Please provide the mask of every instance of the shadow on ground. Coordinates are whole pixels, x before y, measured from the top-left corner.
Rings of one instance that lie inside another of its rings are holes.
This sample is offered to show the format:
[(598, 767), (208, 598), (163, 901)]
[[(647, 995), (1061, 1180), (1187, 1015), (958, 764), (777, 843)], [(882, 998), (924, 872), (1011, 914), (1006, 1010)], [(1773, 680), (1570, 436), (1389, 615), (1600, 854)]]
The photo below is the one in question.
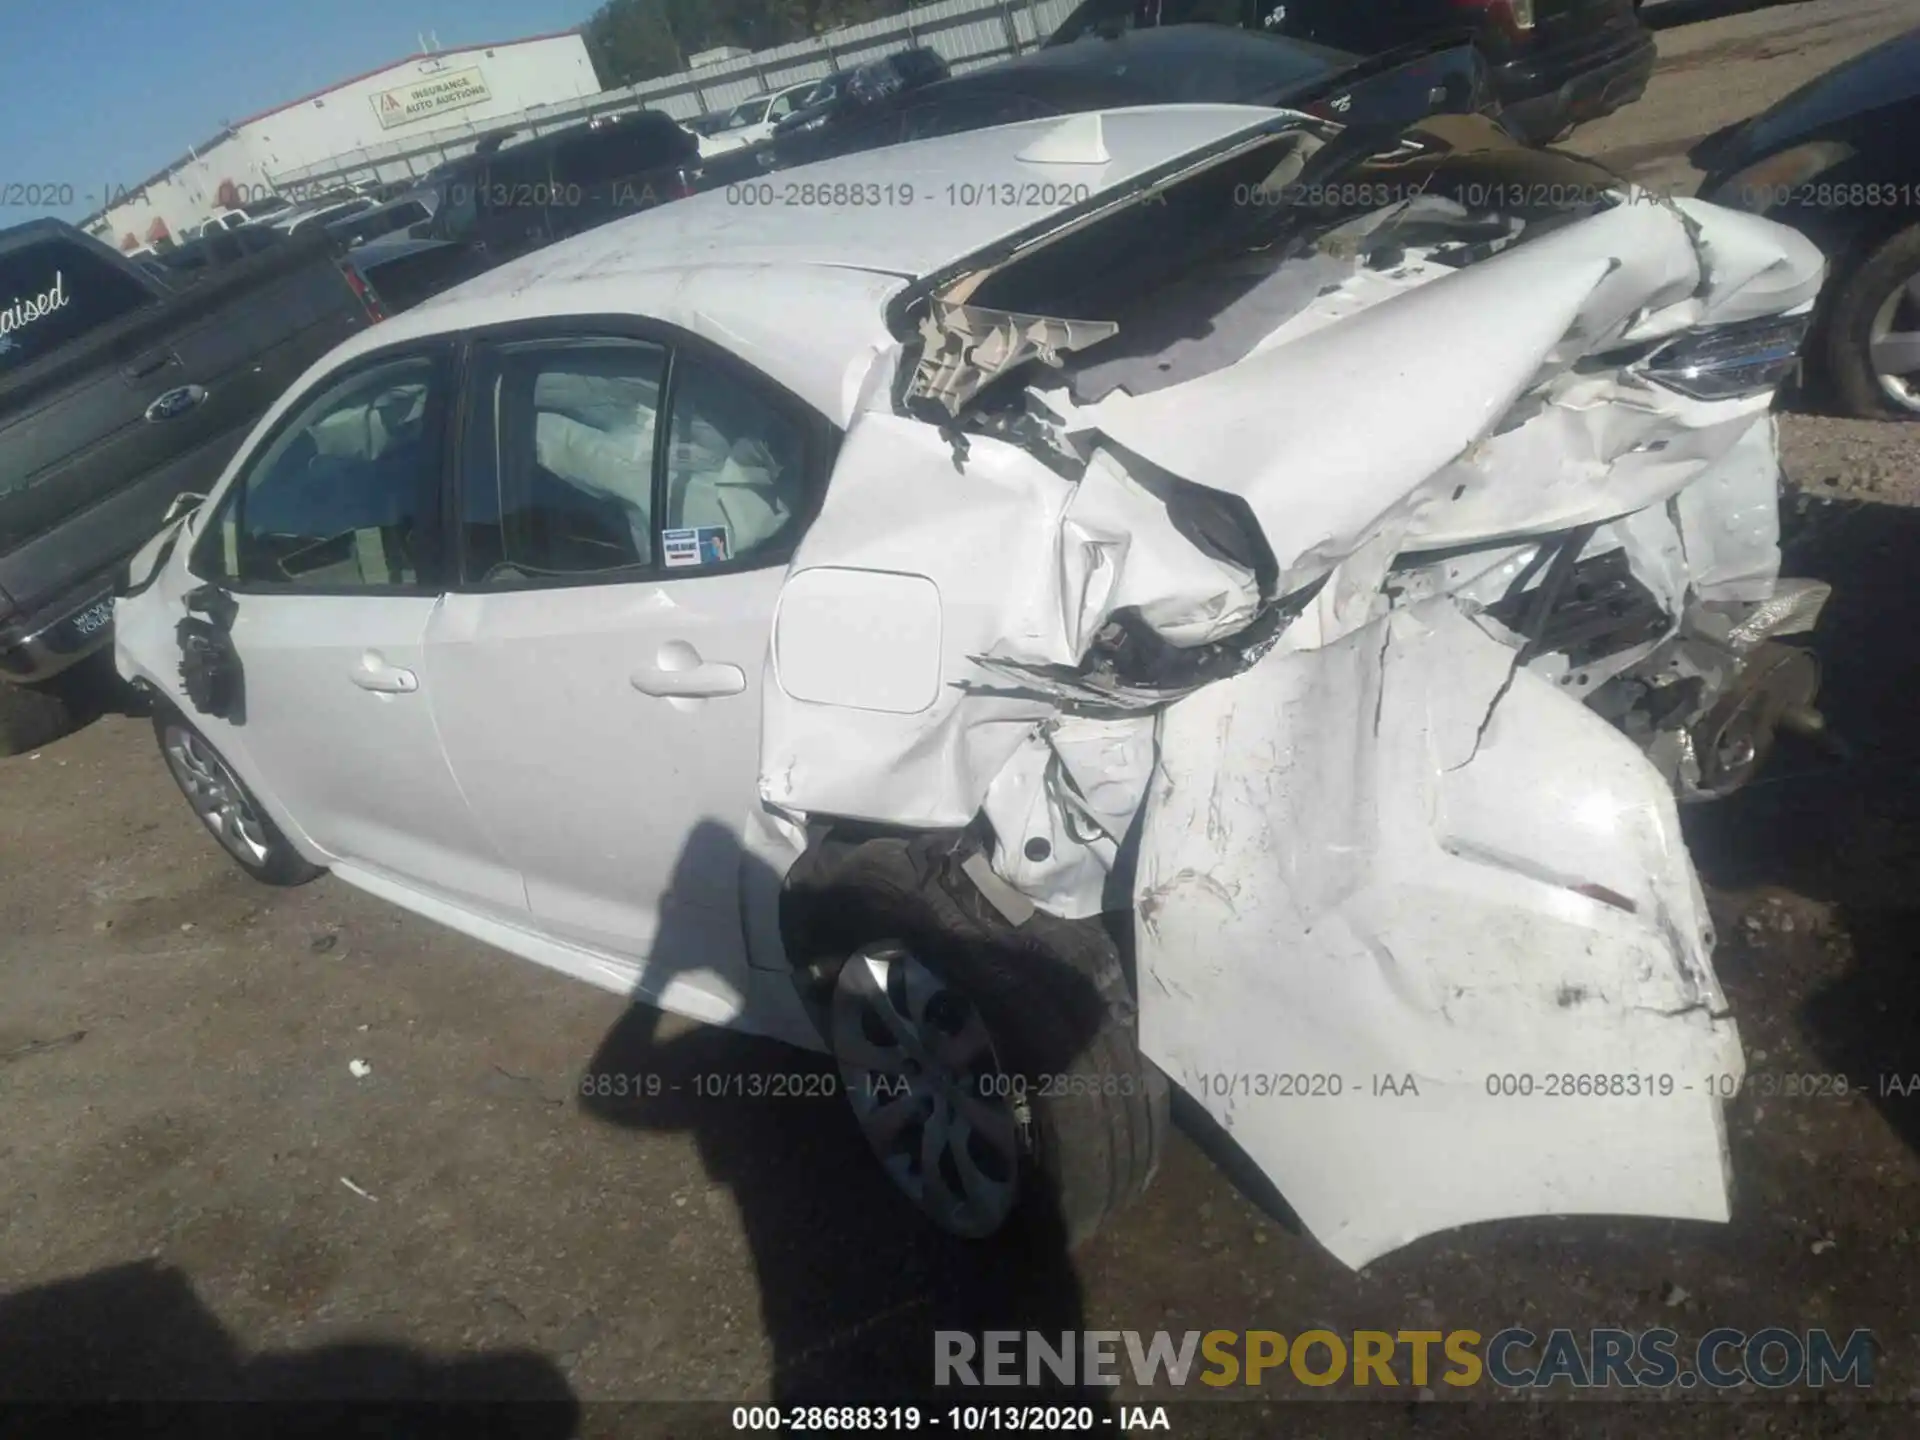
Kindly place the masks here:
[[(1023, 1223), (988, 1241), (957, 1240), (935, 1230), (884, 1175), (837, 1087), (838, 1074), (828, 1057), (706, 1026), (664, 1036), (661, 1012), (636, 1003), (604, 1038), (586, 1073), (659, 1076), (661, 1093), (650, 1098), (581, 1099), (589, 1113), (618, 1127), (692, 1134), (709, 1180), (729, 1193), (750, 1246), (773, 1365), (769, 1399), (777, 1403), (893, 1403), (1028, 1398), (1104, 1407), (1109, 1391), (1063, 1384), (1043, 1370), (1025, 1397), (1011, 1389), (942, 1392), (936, 1383), (936, 1331), (1032, 1330), (1053, 1337), (1083, 1328), (1082, 1294), (1058, 1208), (1042, 1193)], [(699, 1094), (716, 1077), (777, 1077), (815, 1098)], [(718, 844), (731, 846), (743, 867), (767, 869), (720, 826), (706, 826), (690, 840), (668, 896), (686, 893), (687, 858)], [(687, 912), (668, 898), (656, 955), (696, 954), (675, 942), (675, 917)], [(757, 877), (747, 877), (741, 889), (752, 894)]]
[(1801, 747), (1780, 749), (1758, 782), (1727, 801), (1690, 812), (1687, 827), (1707, 883), (1725, 891), (1781, 887), (1830, 906), (1848, 959), (1841, 974), (1818, 989), (1801, 1009), (1800, 1023), (1825, 1068), (1869, 1089), (1888, 1124), (1920, 1154), (1920, 1097), (1881, 1093), (1881, 1077), (1920, 1073), (1920, 509), (1790, 494), (1786, 503), (1785, 573), (1829, 580), (1835, 592), (1812, 641), (1823, 668), (1822, 711), (1849, 754), (1834, 760)]
[(1804, 0), (1654, 0), (1641, 10), (1640, 18), (1649, 29), (1658, 31), (1796, 3)]
[(346, 1343), (301, 1351), (245, 1354), (179, 1270), (151, 1261), (126, 1264), (0, 1297), (0, 1400), (7, 1405), (9, 1434), (20, 1434), (14, 1425), (77, 1436), (98, 1433), (102, 1412), (66, 1408), (131, 1401), (121, 1417), (145, 1434), (282, 1436), (387, 1435), (463, 1437), (480, 1434), (559, 1440), (576, 1432), (580, 1409), (565, 1378), (550, 1360), (530, 1352), (503, 1352), (442, 1359), (408, 1347), (380, 1342)]
[(17, 687), (0, 681), (0, 758), (36, 749), (83, 729), (109, 714), (144, 716), (151, 712), (147, 699), (117, 675), (110, 650), (102, 650), (37, 686)]

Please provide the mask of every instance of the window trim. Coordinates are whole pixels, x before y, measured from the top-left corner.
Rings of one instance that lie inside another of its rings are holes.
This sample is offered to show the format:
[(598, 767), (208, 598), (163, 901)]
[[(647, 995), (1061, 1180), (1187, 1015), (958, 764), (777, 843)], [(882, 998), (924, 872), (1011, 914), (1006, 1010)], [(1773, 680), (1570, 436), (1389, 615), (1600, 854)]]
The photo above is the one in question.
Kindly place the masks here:
[[(465, 331), (449, 471), (450, 492), (442, 509), (455, 550), (445, 583), (447, 593), (486, 595), (536, 594), (556, 590), (628, 585), (658, 585), (715, 578), (786, 566), (821, 511), (842, 434), (828, 418), (798, 396), (719, 345), (671, 324), (629, 314), (595, 314), (506, 322)], [(658, 346), (664, 353), (660, 410), (656, 419), (650, 488), (654, 558), (650, 565), (489, 585), (469, 573), (464, 509), (465, 449), (473, 408), (483, 402), (475, 386), (478, 352), (493, 345), (621, 339)], [(782, 534), (747, 557), (718, 564), (670, 568), (665, 565), (659, 536), (665, 527), (666, 467), (683, 358), (696, 361), (757, 393), (801, 425), (805, 447), (804, 472), (808, 502)]]
[[(453, 450), (450, 430), (458, 392), (453, 388), (464, 378), (457, 366), (458, 348), (456, 336), (439, 336), (407, 341), (359, 355), (319, 378), (291, 403), (230, 472), (230, 481), (211, 498), (205, 526), (198, 532), (185, 562), (190, 577), (236, 596), (417, 597), (436, 598), (446, 593), (449, 569), (447, 500)], [(294, 582), (278, 583), (223, 576), (209, 558), (219, 546), (219, 532), (230, 509), (243, 525), (247, 479), (255, 467), (322, 394), (363, 373), (395, 362), (422, 359), (433, 363), (423, 434), (437, 428), (440, 436), (440, 473), (431, 489), (436, 505), (423, 532), (435, 537), (439, 573), (409, 585), (307, 585)]]

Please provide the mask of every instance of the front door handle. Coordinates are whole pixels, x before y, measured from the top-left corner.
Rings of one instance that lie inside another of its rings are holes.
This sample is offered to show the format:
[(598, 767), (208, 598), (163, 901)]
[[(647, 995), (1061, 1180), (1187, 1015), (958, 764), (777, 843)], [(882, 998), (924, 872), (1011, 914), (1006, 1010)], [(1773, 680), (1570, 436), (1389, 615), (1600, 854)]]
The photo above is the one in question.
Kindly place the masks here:
[(409, 694), (418, 691), (418, 679), (413, 671), (400, 667), (388, 665), (377, 654), (367, 653), (352, 673), (353, 683), (364, 690), (386, 694)]
[(631, 676), (632, 687), (643, 694), (670, 699), (707, 698), (740, 694), (746, 689), (746, 675), (739, 666), (723, 662), (705, 662), (694, 647), (686, 642), (675, 640), (662, 645), (654, 665), (642, 667)]
[(176, 352), (169, 348), (163, 348), (143, 354), (123, 368), (122, 373), (127, 380), (132, 381), (144, 378), (180, 361)]

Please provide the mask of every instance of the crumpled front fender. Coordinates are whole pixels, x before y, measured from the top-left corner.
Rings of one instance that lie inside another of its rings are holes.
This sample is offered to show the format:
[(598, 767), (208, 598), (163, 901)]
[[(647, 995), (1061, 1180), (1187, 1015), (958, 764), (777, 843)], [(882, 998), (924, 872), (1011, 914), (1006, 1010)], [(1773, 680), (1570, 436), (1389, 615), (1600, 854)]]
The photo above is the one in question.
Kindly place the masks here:
[(1421, 1236), (1464, 1223), (1533, 1214), (1607, 1213), (1726, 1220), (1729, 1177), (1717, 1079), (1742, 1073), (1739, 1039), (1709, 965), (1710, 927), (1667, 786), (1634, 745), (1593, 713), (1529, 672), (1445, 599), (1390, 614), (1324, 649), (1280, 654), (1175, 703), (1162, 718), (1159, 764), (1148, 794), (1136, 890), (1142, 1049), (1215, 1118), (1281, 1188), (1309, 1230), (1339, 1259), (1356, 1267)]

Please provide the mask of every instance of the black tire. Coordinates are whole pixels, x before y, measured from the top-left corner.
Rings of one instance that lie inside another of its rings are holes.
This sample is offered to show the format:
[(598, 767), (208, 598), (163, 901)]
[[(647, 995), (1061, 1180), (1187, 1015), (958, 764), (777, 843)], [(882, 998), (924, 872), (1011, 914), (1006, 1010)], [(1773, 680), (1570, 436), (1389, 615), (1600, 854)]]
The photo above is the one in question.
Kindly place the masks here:
[(43, 685), (20, 685), (0, 681), (0, 757), (22, 754), (58, 739), (74, 728), (75, 717), (66, 697), (59, 689)]
[(1846, 413), (1865, 418), (1920, 419), (1920, 412), (1902, 406), (1882, 388), (1870, 357), (1870, 332), (1876, 313), (1894, 291), (1920, 273), (1920, 226), (1911, 227), (1892, 236), (1869, 254), (1863, 263), (1842, 279), (1835, 294), (1825, 328), (1823, 357), (1836, 402)]
[[(170, 775), (228, 857), (254, 879), (271, 886), (288, 887), (306, 884), (327, 872), (321, 867), (312, 864), (296, 851), (216, 747), (174, 707), (156, 703), (152, 720), (155, 737)], [(179, 737), (185, 737), (216, 766), (223, 783), (231, 786), (246, 807), (249, 832), (258, 846), (257, 854), (245, 840), (234, 839), (231, 830), (222, 833), (184, 777), (180, 763), (170, 749)]]
[(1156, 1171), (1168, 1122), (1168, 1083), (1137, 1051), (1135, 1002), (1114, 943), (1098, 920), (1070, 923), (1038, 911), (1017, 927), (1009, 923), (963, 874), (951, 838), (827, 843), (808, 852), (789, 875), (782, 903), (782, 930), (817, 1016), (845, 960), (877, 942), (898, 942), (951, 990), (980, 1011), (1010, 1086), (1025, 1089), (1015, 1202), (1002, 1230), (1016, 1227), (1077, 1245), (1146, 1187)]

